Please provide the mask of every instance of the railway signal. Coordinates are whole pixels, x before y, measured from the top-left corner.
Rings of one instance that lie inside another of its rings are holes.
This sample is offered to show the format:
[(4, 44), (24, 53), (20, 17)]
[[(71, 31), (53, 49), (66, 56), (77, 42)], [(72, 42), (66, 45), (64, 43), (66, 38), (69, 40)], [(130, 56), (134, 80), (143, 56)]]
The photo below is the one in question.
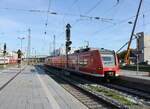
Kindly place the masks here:
[(4, 50), (3, 53), (5, 57), (6, 51), (6, 42), (4, 45)]
[(18, 68), (21, 63), (21, 59), (22, 53), (20, 49), (17, 51), (18, 57), (18, 65), (19, 63)]
[(71, 49), (70, 45), (72, 44), (72, 41), (66, 41), (66, 50), (68, 53)]
[(67, 24), (66, 27), (66, 40), (69, 41), (70, 39), (70, 28), (71, 28), (70, 24)]
[(4, 49), (3, 53), (4, 57), (4, 69), (6, 67), (5, 62), (6, 49), (6, 43), (4, 43)]
[(68, 24), (66, 26), (66, 69), (68, 66), (68, 53), (71, 49), (70, 45), (72, 44), (72, 41), (70, 41), (70, 30), (71, 26), (72, 25)]

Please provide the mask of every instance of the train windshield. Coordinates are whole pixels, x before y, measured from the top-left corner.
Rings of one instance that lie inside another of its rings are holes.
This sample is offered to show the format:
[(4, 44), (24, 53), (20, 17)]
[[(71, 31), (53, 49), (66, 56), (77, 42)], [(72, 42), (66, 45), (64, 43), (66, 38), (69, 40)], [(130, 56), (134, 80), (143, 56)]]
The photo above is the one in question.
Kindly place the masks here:
[(115, 56), (112, 54), (100, 54), (102, 55), (102, 59), (104, 67), (115, 67)]

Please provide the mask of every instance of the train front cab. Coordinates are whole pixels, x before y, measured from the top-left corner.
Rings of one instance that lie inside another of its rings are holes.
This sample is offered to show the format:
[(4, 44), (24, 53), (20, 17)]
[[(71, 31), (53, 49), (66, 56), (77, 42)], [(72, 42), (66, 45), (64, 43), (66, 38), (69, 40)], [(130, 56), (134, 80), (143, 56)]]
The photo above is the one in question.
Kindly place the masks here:
[(112, 77), (113, 78), (119, 76), (119, 72), (118, 61), (117, 57), (114, 51), (108, 51), (110, 52), (106, 51), (108, 52), (103, 52), (100, 54), (101, 58), (102, 66), (101, 70), (102, 70), (104, 77), (108, 78)]

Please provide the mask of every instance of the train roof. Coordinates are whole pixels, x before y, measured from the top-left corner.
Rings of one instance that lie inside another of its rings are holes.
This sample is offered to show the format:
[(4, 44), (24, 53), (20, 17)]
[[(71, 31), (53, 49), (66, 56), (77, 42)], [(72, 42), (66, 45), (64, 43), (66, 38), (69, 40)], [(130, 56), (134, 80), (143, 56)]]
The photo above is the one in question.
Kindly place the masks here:
[(79, 53), (91, 51), (97, 50), (101, 52), (102, 53), (110, 53), (114, 52), (114, 50), (110, 50), (102, 48), (83, 48), (85, 49), (80, 49), (75, 51), (74, 53)]
[[(106, 54), (110, 54), (114, 53), (114, 50), (110, 50), (102, 48), (85, 48), (83, 49), (75, 50), (74, 53), (68, 55), (72, 55), (78, 53), (83, 53), (97, 50), (100, 51), (101, 54), (105, 53)], [(66, 55), (61, 55), (59, 56), (54, 56), (56, 57), (52, 56), (48, 56), (45, 58), (53, 58), (64, 57)]]

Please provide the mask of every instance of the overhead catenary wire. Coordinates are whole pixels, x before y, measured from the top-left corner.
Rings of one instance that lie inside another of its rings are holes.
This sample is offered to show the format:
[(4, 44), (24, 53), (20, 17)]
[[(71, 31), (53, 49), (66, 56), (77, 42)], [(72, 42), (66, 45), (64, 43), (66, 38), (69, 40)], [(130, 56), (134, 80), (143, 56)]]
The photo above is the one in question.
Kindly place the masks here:
[[(95, 5), (86, 12), (84, 13), (87, 15), (92, 12), (96, 7), (97, 9), (97, 5), (98, 7), (103, 1), (104, 0), (99, 0)], [(105, 20), (102, 21), (105, 22), (115, 25), (117, 23), (115, 23), (111, 21), (107, 21), (109, 20), (105, 21), (107, 20), (103, 21)], [(76, 25), (79, 21), (84, 20), (86, 19), (77, 19), (73, 25)], [(113, 8), (117, 6), (118, 5), (120, 1), (118, 0), (117, 1), (117, 2), (115, 6), (113, 6)], [(87, 18), (86, 20), (88, 20)], [(90, 18), (89, 20), (91, 20)]]
[[(73, 6), (76, 4), (78, 4), (76, 3), (80, 0), (74, 0), (70, 6), (69, 5), (68, 11), (72, 10)], [(63, 22), (65, 25), (65, 14), (63, 17)], [(79, 8), (79, 5), (78, 7), (79, 12), (81, 15), (81, 12)]]
[[(118, 49), (116, 53), (118, 54), (125, 46), (128, 46), (126, 45), (130, 42), (129, 41), (127, 42), (122, 46)], [(135, 38), (131, 39), (133, 40), (137, 39)]]
[[(99, 0), (93, 7), (88, 10), (85, 14), (88, 14), (92, 12), (95, 8), (101, 4), (103, 0)], [(76, 23), (73, 23), (73, 27), (80, 21), (81, 21), (85, 20), (83, 21), (88, 20), (93, 20), (91, 18), (89, 19), (78, 19), (74, 22)], [(112, 22), (112, 21), (100, 19), (104, 21), (102, 22), (109, 23), (114, 25), (117, 24)], [(117, 0), (117, 4), (119, 4), (119, 0)], [(112, 7), (114, 7), (118, 6), (116, 5), (114, 6)], [(63, 34), (64, 34), (64, 32), (60, 33)], [(75, 1), (76, 1), (77, 0), (75, 0)], [(81, 15), (81, 12), (80, 13)], [(89, 17), (88, 16), (88, 18), (89, 18)]]
[[(130, 41), (127, 42), (117, 50), (117, 53), (119, 53), (129, 42)], [(137, 28), (144, 27), (142, 26), (147, 27), (145, 26), (150, 25), (150, 22), (147, 23), (143, 25), (144, 24), (138, 25), (137, 24)], [(114, 32), (114, 30), (108, 33), (107, 31), (108, 34), (112, 34), (110, 33)], [(136, 38), (133, 38), (134, 41)]]
[[(86, 16), (92, 11), (99, 5), (100, 5), (103, 0), (99, 0), (95, 5), (86, 12), (85, 11)], [(80, 21), (84, 20), (88, 20), (89, 19), (77, 19), (73, 25), (75, 25)], [(79, 10), (80, 12), (81, 17), (82, 16), (81, 13), (80, 8)], [(91, 17), (89, 20), (92, 20)], [(103, 22), (105, 22), (104, 19)], [(109, 20), (108, 23), (110, 23)], [(89, 18), (88, 16), (87, 18)], [(79, 8), (79, 5), (78, 7)], [(83, 17), (84, 17), (84, 16), (83, 15)], [(95, 19), (96, 19), (96, 18), (95, 17)], [(106, 22), (107, 22), (107, 21), (106, 20)]]
[(71, 8), (80, 0), (74, 0), (70, 7)]
[(66, 13), (60, 13), (51, 11), (41, 10), (34, 10), (30, 9), (28, 10), (24, 9), (20, 9), (8, 8), (0, 8), (1, 9), (9, 10), (22, 11), (29, 12), (42, 13), (47, 13), (53, 15), (62, 15), (74, 17), (81, 17), (82, 19), (82, 17), (91, 19), (92, 20), (102, 20), (100, 21), (109, 20), (110, 21), (114, 19), (108, 18), (104, 18), (97, 16), (90, 16), (79, 14), (81, 15), (76, 14)]
[(41, 10), (28, 9), (24, 9), (10, 8), (0, 8), (0, 10), (4, 10), (17, 11), (31, 12), (34, 13), (47, 13), (53, 15), (58, 15), (63, 16), (61, 15), (65, 16), (76, 17), (82, 18), (86, 18), (92, 20), (99, 20), (105, 22), (109, 22), (109, 23), (114, 19), (108, 18), (103, 18), (96, 16), (92, 17), (94, 16), (89, 16), (80, 14), (78, 15), (79, 14), (65, 13), (60, 13), (51, 11)]
[(96, 7), (97, 9), (97, 5), (98, 7), (102, 2), (104, 0), (99, 0), (95, 5), (86, 12), (84, 13), (87, 14), (88, 14), (92, 12)]
[[(48, 13), (47, 13), (45, 25), (47, 28), (48, 24), (48, 20), (49, 16)], [(51, 0), (49, 0), (47, 12), (51, 11), (50, 10), (51, 4)]]
[[(89, 19), (90, 20), (90, 18), (89, 17), (86, 17), (85, 19)], [(116, 21), (116, 23), (118, 25), (118, 23), (120, 23), (120, 22)], [(114, 25), (111, 25), (111, 26), (115, 26), (115, 24)], [(109, 22), (109, 21), (105, 21), (105, 22)], [(107, 32), (108, 28), (106, 29)], [(75, 0), (75, 1), (78, 1), (78, 0)], [(43, 25), (44, 25), (44, 22), (43, 22)], [(49, 14), (47, 14), (48, 16)], [(83, 16), (82, 18), (84, 18)], [(77, 2), (74, 2), (77, 3)], [(59, 13), (57, 14), (58, 15)], [(63, 13), (60, 13), (63, 14)], [(51, 14), (54, 15), (54, 14)], [(122, 22), (125, 23), (125, 22)], [(50, 26), (50, 23), (49, 26)], [(100, 27), (103, 28), (103, 27)], [(74, 6), (75, 7), (75, 6)], [(91, 12), (92, 12), (92, 11)], [(80, 14), (79, 14), (80, 15)], [(49, 17), (50, 18), (50, 17)], [(84, 19), (83, 20), (84, 20)], [(110, 21), (111, 22), (111, 21)], [(110, 26), (110, 25), (109, 25)], [(119, 28), (118, 28), (119, 29)], [(47, 31), (48, 32), (48, 31)]]
[[(94, 32), (93, 33), (93, 34), (97, 34), (97, 33), (113, 28), (111, 27), (115, 27), (121, 24), (126, 23), (130, 20), (136, 17), (134, 16), (136, 15), (132, 16), (131, 16), (127, 18), (123, 19), (119, 21), (117, 19), (117, 22), (112, 22), (113, 25), (110, 25), (98, 30)], [(143, 14), (144, 13), (145, 13), (144, 16), (147, 16), (145, 15), (150, 14), (150, 10), (149, 9), (147, 10), (142, 13), (139, 13), (139, 16), (143, 16)], [(115, 20), (114, 18), (113, 21)]]
[[(116, 3), (111, 6), (113, 7), (111, 7), (104, 12), (104, 16), (105, 15), (109, 13), (114, 9), (112, 8), (115, 8), (119, 5), (120, 1), (116, 0), (114, 1), (118, 1)], [(122, 1), (123, 1), (124, 0), (122, 0)]]
[[(111, 23), (115, 25), (111, 25), (110, 27), (110, 25), (106, 27), (107, 29), (108, 31), (108, 29), (123, 23), (125, 23), (131, 19), (135, 17), (136, 16), (133, 16), (126, 18), (117, 22), (118, 23), (113, 23), (113, 22)], [(34, 12), (41, 12), (45, 13), (46, 12), (45, 10), (31, 10), (21, 9), (7, 8), (0, 8), (1, 9), (10, 10), (21, 11)], [(70, 16), (82, 17), (91, 19), (94, 17), (79, 15), (75, 15), (69, 14), (59, 13), (61, 14), (54, 12), (46, 11), (48, 12), (50, 13), (48, 14), (58, 15), (64, 15), (62, 14)], [(146, 14), (147, 13), (150, 13), (150, 10), (147, 10), (143, 12), (144, 14), (145, 12), (144, 17)], [(105, 30), (105, 26), (104, 28), (93, 33), (96, 33), (100, 31)], [(113, 20), (111, 19), (102, 19), (104, 18), (100, 19), (104, 21), (105, 20)], [(141, 14), (140, 12), (139, 16), (143, 15), (142, 12)], [(99, 19), (99, 17), (95, 17), (95, 19)], [(108, 22), (110, 21), (106, 21), (104, 22)]]
[(117, 0), (117, 3), (114, 5), (117, 6), (119, 4), (120, 0)]
[[(83, 15), (79, 14), (78, 16), (78, 14), (66, 13), (60, 13), (51, 11), (47, 10), (49, 11), (45, 10), (41, 10), (27, 9), (23, 9), (9, 8), (0, 8), (0, 10), (4, 10), (17, 11), (31, 12), (34, 13), (45, 13), (53, 15), (58, 15), (63, 16), (61, 15), (73, 17), (87, 18), (91, 20), (95, 20), (106, 21), (111, 21), (114, 19), (104, 18), (103, 18), (95, 16), (94, 17), (92, 16)], [(45, 33), (46, 35), (46, 30)], [(45, 42), (44, 40), (43, 42)]]
[[(95, 16), (97, 17), (90, 16), (84, 15), (79, 14), (81, 15), (67, 13), (61, 13), (49, 11), (43, 10), (39, 10), (27, 9), (29, 10), (24, 9), (20, 9), (8, 8), (0, 8), (1, 9), (9, 10), (20, 11), (30, 12), (37, 13), (47, 13), (53, 15), (58, 15), (69, 16), (74, 17), (87, 18), (91, 20), (99, 20), (103, 22), (107, 21), (111, 21), (114, 19), (107, 18), (103, 18)], [(63, 32), (60, 34), (64, 34), (64, 32)]]

